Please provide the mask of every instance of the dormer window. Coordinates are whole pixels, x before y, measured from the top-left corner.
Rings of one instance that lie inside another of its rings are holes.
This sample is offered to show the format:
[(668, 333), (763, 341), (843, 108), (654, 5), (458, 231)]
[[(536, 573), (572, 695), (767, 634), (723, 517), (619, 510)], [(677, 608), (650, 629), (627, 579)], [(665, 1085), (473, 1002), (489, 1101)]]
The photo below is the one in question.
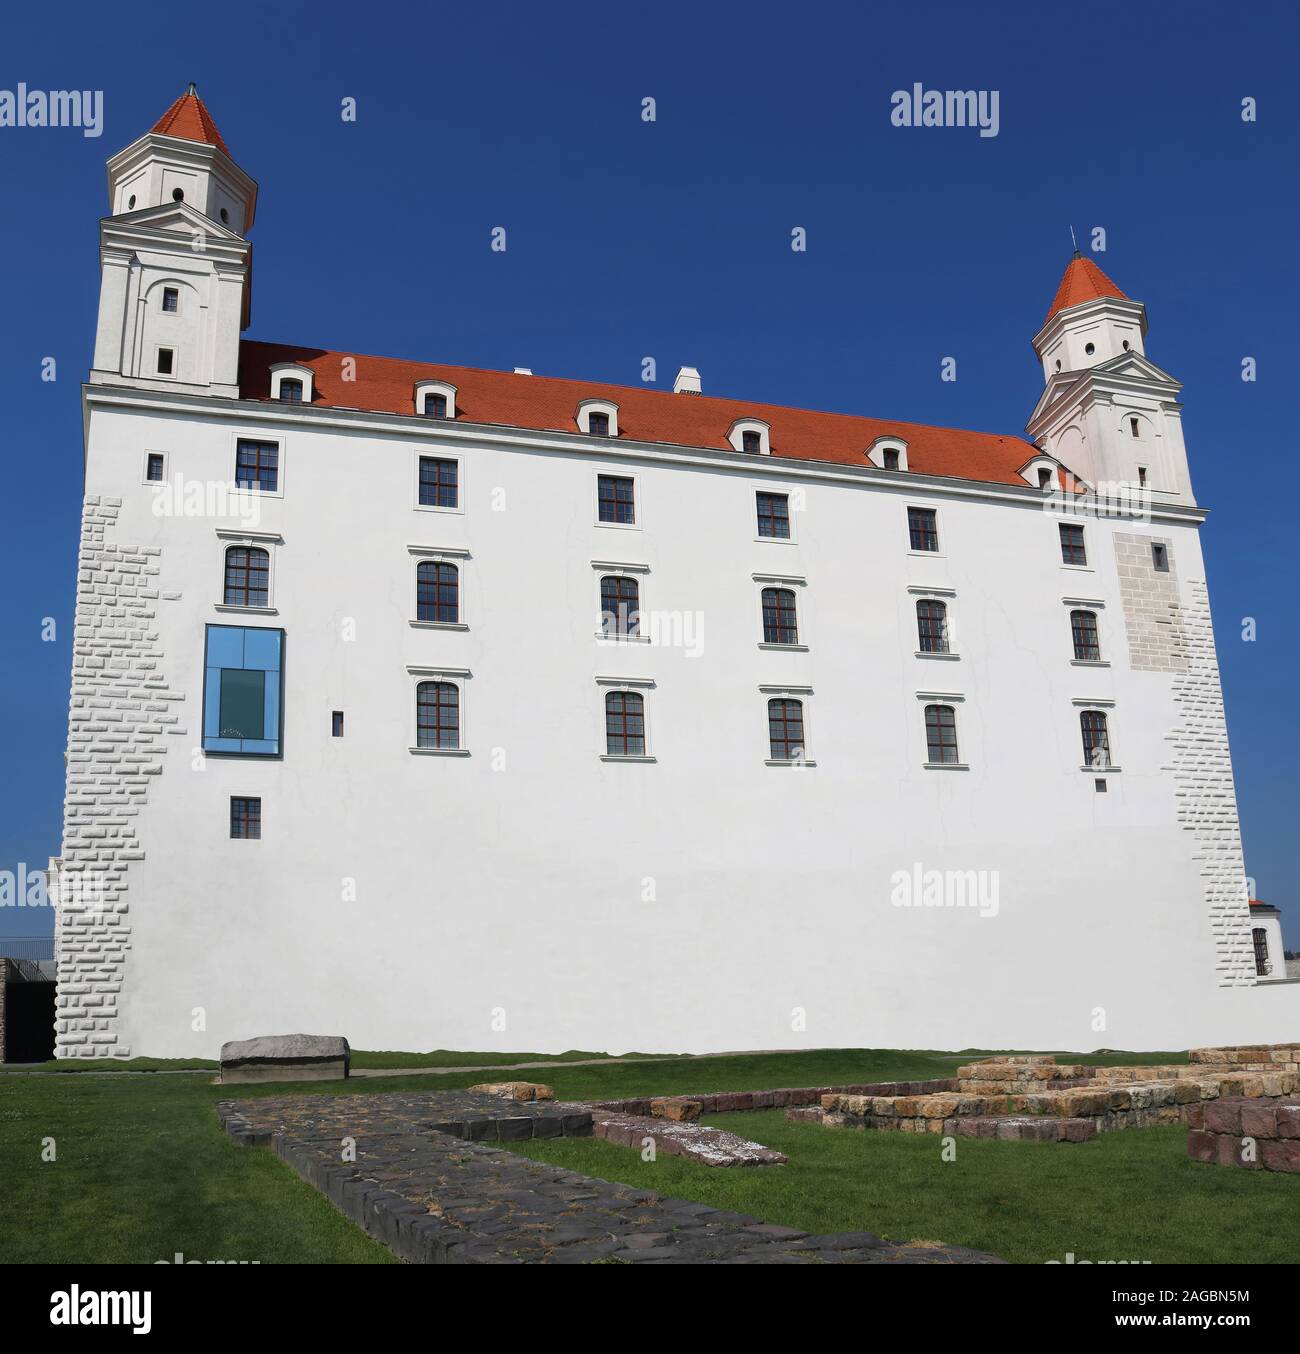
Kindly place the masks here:
[(422, 417), (440, 419), (454, 419), (457, 415), (456, 402), (457, 388), (446, 382), (429, 380), (417, 382), (414, 389), (414, 406), (416, 413)]
[(271, 381), (270, 398), (274, 401), (289, 403), (310, 403), (313, 397), (313, 372), (308, 368), (297, 364), (285, 363), (271, 367)]
[(1045, 456), (1040, 456), (1032, 459), (1023, 466), (1020, 471), (1021, 477), (1029, 484), (1045, 493), (1060, 492), (1063, 488), (1059, 472), (1059, 463)]
[(1037, 471), (1038, 485), (1040, 489), (1046, 490), (1052, 488), (1052, 479), (1053, 477), (1051, 468), (1046, 466), (1040, 466)]
[(770, 428), (765, 422), (755, 419), (741, 419), (734, 423), (728, 433), (728, 442), (735, 451), (755, 455), (770, 455)]
[(884, 436), (876, 439), (866, 451), (867, 460), (878, 469), (905, 472), (909, 469), (907, 455), (907, 442), (896, 436)]
[(577, 425), (580, 431), (594, 437), (615, 437), (619, 436), (618, 421), (618, 406), (609, 401), (592, 399), (583, 401), (579, 404), (576, 415)]

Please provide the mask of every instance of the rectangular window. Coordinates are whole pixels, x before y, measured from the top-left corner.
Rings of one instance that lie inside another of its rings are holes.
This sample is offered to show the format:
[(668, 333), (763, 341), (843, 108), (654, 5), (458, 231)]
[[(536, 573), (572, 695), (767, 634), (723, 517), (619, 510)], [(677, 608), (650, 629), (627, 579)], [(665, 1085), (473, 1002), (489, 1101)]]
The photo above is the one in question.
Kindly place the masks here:
[(763, 642), (767, 644), (794, 645), (798, 643), (798, 636), (795, 591), (787, 588), (767, 587), (762, 590), (761, 598), (762, 608)]
[(908, 507), (908, 519), (910, 546), (913, 551), (937, 552), (939, 548), (937, 528), (937, 511), (932, 509)]
[(341, 739), (344, 735), (344, 713), (341, 711), (332, 711), (332, 737)]
[(805, 761), (804, 717), (802, 701), (792, 698), (777, 697), (768, 700), (770, 756), (772, 761)]
[(788, 494), (758, 491), (756, 495), (757, 523), (758, 535), (763, 538), (778, 539), (791, 539)]
[(609, 436), (610, 430), (610, 417), (608, 413), (592, 411), (588, 415), (588, 431), (591, 436)]
[(261, 799), (257, 797), (232, 797), (230, 801), (230, 838), (237, 839), (261, 840)]
[(742, 430), (742, 450), (748, 454), (760, 454), (762, 446), (762, 435), (757, 430)]
[(444, 681), (424, 681), (417, 684), (417, 747), (453, 751), (460, 750), (460, 693), (457, 684)]
[(236, 446), (236, 483), (238, 487), (273, 493), (278, 491), (278, 443), (258, 441), (249, 439), (238, 439)]
[(459, 464), (458, 460), (420, 456), (419, 461), (419, 505), (455, 509), (459, 507), (458, 494), (458, 478)]
[(1152, 543), (1152, 563), (1155, 571), (1164, 572), (1169, 572), (1169, 563), (1167, 547), (1160, 543)]
[(1107, 716), (1103, 711), (1085, 710), (1080, 713), (1080, 721), (1085, 765), (1099, 769), (1109, 768), (1111, 764)]
[(1252, 928), (1252, 936), (1257, 976), (1267, 976), (1271, 971), (1268, 955), (1267, 934), (1265, 928)]
[(279, 756), (281, 751), (282, 663), (284, 631), (208, 624), (206, 628), (203, 741), (204, 751), (247, 756)]
[(894, 449), (886, 449), (883, 453), (883, 468), (887, 470), (898, 470), (900, 466), (900, 455), (898, 450)]
[(161, 482), (164, 477), (164, 456), (159, 453), (149, 453), (147, 457), (146, 479), (151, 482)]
[(165, 287), (162, 294), (162, 310), (166, 313), (178, 313), (179, 293), (177, 288)]
[(454, 564), (432, 561), (422, 561), (417, 566), (417, 621), (444, 624), (459, 624), (459, 570)]
[(1084, 529), (1082, 525), (1070, 523), (1061, 523), (1059, 528), (1062, 560), (1063, 564), (1083, 566), (1087, 564), (1087, 559), (1084, 538)]
[(644, 696), (638, 692), (609, 691), (605, 696), (607, 748), (607, 757), (640, 757), (645, 755), (645, 737)]
[(1096, 613), (1085, 610), (1072, 610), (1070, 616), (1075, 660), (1080, 661), (1101, 661), (1101, 656)]
[(630, 477), (599, 475), (598, 480), (598, 520), (602, 522), (629, 525), (635, 524), (635, 481)]
[(927, 739), (927, 757), (930, 764), (953, 764), (959, 761), (955, 721), (955, 712), (950, 705), (927, 705), (925, 709), (925, 719)]
[(173, 371), (174, 350), (170, 348), (159, 348), (157, 358), (157, 375), (170, 375)]

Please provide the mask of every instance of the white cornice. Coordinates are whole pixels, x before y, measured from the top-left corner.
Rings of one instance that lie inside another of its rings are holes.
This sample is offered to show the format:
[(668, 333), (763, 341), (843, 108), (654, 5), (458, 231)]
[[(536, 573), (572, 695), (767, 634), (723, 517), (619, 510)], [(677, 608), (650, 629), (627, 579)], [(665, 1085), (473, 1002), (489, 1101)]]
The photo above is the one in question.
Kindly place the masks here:
[[(339, 407), (273, 403), (92, 384), (82, 386), (85, 411), (119, 409), (255, 424), (263, 428), (333, 429), (386, 437), (403, 442), (441, 444), (457, 442), (489, 449), (585, 456), (601, 461), (621, 460), (711, 468), (752, 478), (758, 476), (869, 487), (904, 497), (917, 494), (1004, 503), (1042, 511), (1043, 491), (1028, 485), (998, 484), (911, 472), (880, 471), (870, 464), (852, 465), (773, 456), (737, 458), (734, 451), (600, 437), (503, 425), (456, 422)], [(1153, 520), (1198, 524), (1207, 517), (1205, 508), (1169, 504)]]

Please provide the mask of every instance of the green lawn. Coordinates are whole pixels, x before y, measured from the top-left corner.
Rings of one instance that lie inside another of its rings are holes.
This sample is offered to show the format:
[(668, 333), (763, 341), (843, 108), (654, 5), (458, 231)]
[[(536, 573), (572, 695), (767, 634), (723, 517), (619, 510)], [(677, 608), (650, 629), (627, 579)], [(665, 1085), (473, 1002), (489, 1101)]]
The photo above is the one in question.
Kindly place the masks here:
[[(721, 1171), (666, 1157), (647, 1165), (634, 1153), (595, 1141), (522, 1144), (527, 1153), (586, 1171), (816, 1231), (867, 1229), (895, 1239), (929, 1239), (972, 1245), (1022, 1262), (1058, 1258), (1276, 1262), (1300, 1260), (1300, 1179), (1194, 1165), (1186, 1159), (1184, 1130), (1173, 1128), (1115, 1133), (1083, 1145), (1016, 1144), (961, 1139), (953, 1164), (940, 1161), (938, 1139), (832, 1130), (787, 1123), (780, 1112), (720, 1116), (715, 1122), (789, 1154), (789, 1166)], [(218, 1129), (212, 1107), (217, 1099), (286, 1093), (348, 1094), (444, 1089), (472, 1084), (480, 1073), (309, 1084), (215, 1087), (207, 1073), (116, 1077), (0, 1075), (0, 1208), (12, 1225), (0, 1229), (0, 1262), (150, 1262), (182, 1252), (187, 1258), (270, 1263), (386, 1262), (392, 1259), (265, 1150), (234, 1147)], [(968, 1056), (914, 1051), (842, 1050), (583, 1067), (560, 1062), (528, 1076), (552, 1083), (561, 1098), (580, 1099), (943, 1076)], [(1170, 1062), (1182, 1055), (1063, 1055), (1089, 1062)], [(493, 1055), (435, 1053), (429, 1065), (492, 1062)], [(54, 1138), (57, 1160), (42, 1162), (42, 1139)], [(393, 1054), (404, 1065), (421, 1055)]]

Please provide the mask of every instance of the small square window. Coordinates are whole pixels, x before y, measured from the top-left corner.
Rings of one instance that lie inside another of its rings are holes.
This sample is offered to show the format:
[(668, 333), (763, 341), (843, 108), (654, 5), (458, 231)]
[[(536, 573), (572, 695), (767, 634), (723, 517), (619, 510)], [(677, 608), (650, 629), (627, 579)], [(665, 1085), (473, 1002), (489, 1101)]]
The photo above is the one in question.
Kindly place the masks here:
[(257, 441), (240, 438), (236, 445), (236, 485), (241, 488), (257, 490), (263, 492), (276, 493), (278, 486), (278, 443)]
[(1060, 523), (1059, 528), (1062, 562), (1067, 565), (1086, 566), (1087, 560), (1083, 525), (1071, 523)]
[(163, 453), (148, 453), (146, 467), (146, 480), (150, 482), (162, 482), (164, 478), (165, 463)]
[(593, 411), (588, 414), (588, 433), (593, 436), (610, 436), (610, 418), (608, 413)]
[(1108, 781), (1104, 778), (1096, 778), (1094, 781), (1095, 792), (1101, 794), (1108, 793)]
[(340, 738), (344, 736), (344, 712), (336, 710), (332, 712), (332, 737), (336, 738)]
[(459, 461), (452, 459), (421, 456), (419, 460), (419, 502), (420, 506), (457, 509), (459, 505)]
[(758, 491), (756, 495), (758, 537), (776, 539), (791, 539), (789, 507), (789, 498), (788, 494)]
[(162, 310), (166, 313), (177, 313), (179, 306), (179, 292), (177, 288), (165, 287), (162, 294)]
[(937, 530), (937, 510), (931, 509), (908, 507), (908, 518), (910, 547), (913, 551), (936, 552), (940, 549)]
[(598, 478), (598, 518), (600, 522), (628, 525), (635, 525), (635, 483), (632, 478), (600, 474)]
[(173, 374), (174, 350), (170, 348), (159, 348), (157, 356), (157, 375), (168, 375)]
[(1169, 563), (1167, 546), (1161, 543), (1152, 543), (1152, 563), (1155, 571), (1164, 572), (1169, 572)]
[(235, 839), (261, 840), (261, 797), (232, 797), (230, 801), (230, 838)]

